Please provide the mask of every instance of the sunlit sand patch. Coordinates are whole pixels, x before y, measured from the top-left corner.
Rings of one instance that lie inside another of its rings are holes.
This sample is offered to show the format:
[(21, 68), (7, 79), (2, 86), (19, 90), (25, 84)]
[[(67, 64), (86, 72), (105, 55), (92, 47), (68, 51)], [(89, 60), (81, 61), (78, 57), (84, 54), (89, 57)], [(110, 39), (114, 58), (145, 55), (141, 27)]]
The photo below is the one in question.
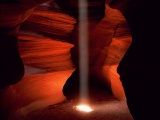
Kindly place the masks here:
[(89, 105), (85, 104), (82, 104), (72, 107), (78, 111), (87, 112), (92, 112), (93, 110)]

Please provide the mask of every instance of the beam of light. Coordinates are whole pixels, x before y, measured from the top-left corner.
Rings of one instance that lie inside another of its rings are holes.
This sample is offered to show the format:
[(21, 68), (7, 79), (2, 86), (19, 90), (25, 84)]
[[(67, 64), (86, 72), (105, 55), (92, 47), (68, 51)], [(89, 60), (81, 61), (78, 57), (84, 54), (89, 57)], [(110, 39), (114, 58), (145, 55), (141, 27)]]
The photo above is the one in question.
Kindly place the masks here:
[(78, 27), (79, 25), (79, 66), (80, 88), (80, 101), (79, 105), (72, 107), (79, 111), (88, 112), (90, 112), (94, 110), (92, 109), (88, 106), (88, 55), (89, 57), (88, 52), (88, 19), (87, 0), (79, 0), (79, 17), (78, 19), (79, 23)]
[(88, 16), (87, 5), (88, 7), (87, 3), (87, 0), (79, 0), (79, 63), (80, 85), (80, 98), (84, 99), (88, 97), (88, 21), (87, 14)]

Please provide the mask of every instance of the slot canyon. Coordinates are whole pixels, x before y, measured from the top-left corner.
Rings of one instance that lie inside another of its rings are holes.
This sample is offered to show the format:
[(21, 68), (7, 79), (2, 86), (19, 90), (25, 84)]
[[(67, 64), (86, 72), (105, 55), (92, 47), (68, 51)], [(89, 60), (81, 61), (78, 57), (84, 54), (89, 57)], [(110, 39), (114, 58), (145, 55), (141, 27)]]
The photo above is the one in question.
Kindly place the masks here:
[[(158, 80), (160, 79), (159, 68), (159, 62), (160, 60), (158, 56), (160, 52), (159, 42), (160, 12), (159, 6), (157, 0), (153, 1), (143, 0), (86, 0), (88, 4), (80, 6), (82, 11), (87, 10), (87, 14), (86, 21), (80, 21), (79, 16), (80, 16), (78, 0), (0, 0), (0, 77), (0, 120), (89, 120), (156, 120), (159, 115), (157, 111), (159, 104), (159, 92)], [(80, 22), (88, 28), (82, 30), (83, 34), (87, 30), (88, 69), (87, 73), (88, 79), (87, 89), (88, 89), (88, 103), (94, 110), (86, 113), (73, 108), (79, 103), (80, 95), (80, 59), (80, 52), (84, 50), (79, 48), (80, 36)]]

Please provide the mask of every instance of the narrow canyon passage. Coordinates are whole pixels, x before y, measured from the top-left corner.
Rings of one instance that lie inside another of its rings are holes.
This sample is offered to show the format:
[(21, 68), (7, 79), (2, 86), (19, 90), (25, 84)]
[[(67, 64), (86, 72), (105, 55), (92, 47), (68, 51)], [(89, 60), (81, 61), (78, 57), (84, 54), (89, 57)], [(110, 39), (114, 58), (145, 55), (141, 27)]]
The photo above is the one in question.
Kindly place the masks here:
[[(62, 94), (62, 89), (66, 81), (76, 69), (75, 65), (72, 63), (78, 61), (77, 34), (77, 20), (72, 16), (68, 14), (57, 4), (53, 0), (53, 2), (46, 3), (36, 7), (30, 16), (22, 23), (18, 34), (19, 42), (19, 51), (25, 67), (25, 76), (21, 81), (14, 85), (5, 88), (0, 91), (1, 97), (1, 112), (3, 117), (7, 117), (11, 120), (66, 120), (70, 119), (81, 120), (89, 120), (93, 119), (98, 120), (132, 120), (132, 118), (127, 107), (125, 100), (125, 94), (116, 69), (121, 59), (127, 50), (132, 40), (129, 28), (121, 12), (108, 6), (108, 2), (106, 2), (105, 16), (100, 20), (95, 19), (89, 23), (89, 52), (90, 76), (105, 85), (106, 89), (99, 86), (96, 87), (91, 94), (91, 103), (95, 110), (91, 113), (87, 114), (78, 112), (73, 109), (73, 106), (77, 104), (77, 99), (69, 100)], [(71, 53), (73, 58), (75, 61), (71, 60)], [(112, 93), (109, 93), (111, 89)]]

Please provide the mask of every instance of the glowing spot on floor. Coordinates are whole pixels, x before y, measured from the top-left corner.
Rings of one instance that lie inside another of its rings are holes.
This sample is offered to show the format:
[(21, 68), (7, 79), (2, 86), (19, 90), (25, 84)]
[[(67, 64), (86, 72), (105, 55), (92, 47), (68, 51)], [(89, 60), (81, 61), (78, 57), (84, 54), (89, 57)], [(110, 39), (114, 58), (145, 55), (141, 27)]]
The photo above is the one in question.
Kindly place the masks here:
[(75, 109), (79, 111), (86, 112), (92, 112), (93, 110), (90, 106), (83, 104), (75, 106), (74, 107)]

